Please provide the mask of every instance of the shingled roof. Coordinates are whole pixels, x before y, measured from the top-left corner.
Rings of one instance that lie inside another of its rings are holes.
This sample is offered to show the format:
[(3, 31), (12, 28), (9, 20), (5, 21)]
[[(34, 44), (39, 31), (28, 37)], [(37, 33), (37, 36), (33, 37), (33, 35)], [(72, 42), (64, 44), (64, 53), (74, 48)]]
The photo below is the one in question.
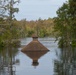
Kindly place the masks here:
[(31, 51), (49, 51), (47, 48), (38, 41), (38, 37), (37, 36), (33, 36), (33, 40), (21, 50), (22, 52)]

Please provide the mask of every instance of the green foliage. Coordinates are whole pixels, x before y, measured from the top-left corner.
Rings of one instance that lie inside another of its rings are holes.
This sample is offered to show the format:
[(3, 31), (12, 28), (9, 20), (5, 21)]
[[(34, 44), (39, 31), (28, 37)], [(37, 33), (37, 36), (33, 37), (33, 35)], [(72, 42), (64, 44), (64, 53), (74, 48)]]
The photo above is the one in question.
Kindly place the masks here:
[[(16, 39), (18, 39), (20, 34), (19, 33), (18, 28), (20, 28), (16, 25), (12, 25), (12, 29), (10, 25), (7, 25), (5, 24), (1, 26), (1, 29), (3, 29), (0, 33), (0, 46), (3, 46), (8, 45), (14, 43), (16, 43), (14, 42), (18, 40)], [(13, 40), (14, 40), (14, 41), (13, 42)]]
[(27, 37), (31, 37), (34, 33), (34, 31), (32, 30), (28, 30), (27, 33)]
[(31, 34), (36, 34), (40, 37), (50, 37), (48, 36), (53, 35), (52, 31), (53, 33), (53, 25), (54, 27), (53, 19), (49, 18), (50, 19), (44, 20), (40, 19), (35, 21), (28, 21), (24, 22), (24, 20), (21, 20), (20, 22), (23, 28), (21, 29), (23, 29), (23, 33), (26, 33), (24, 34), (27, 38), (28, 35), (29, 37), (33, 35)]
[[(57, 32), (57, 37), (61, 37), (60, 41), (59, 42), (59, 46), (62, 46), (62, 42), (63, 44), (65, 46), (70, 46), (70, 42), (72, 45), (74, 41), (73, 40), (73, 39), (76, 40), (76, 34), (75, 36), (76, 28), (76, 2), (72, 1), (74, 0), (68, 0), (70, 1), (65, 3), (61, 6), (63, 7), (60, 7), (57, 11), (57, 15), (59, 15), (55, 18), (54, 19), (55, 24), (54, 27), (54, 31)], [(74, 45), (75, 47), (75, 42)], [(61, 41), (65, 41), (63, 42)], [(73, 8), (73, 6), (74, 6), (74, 7)]]
[[(19, 28), (16, 23), (14, 19), (15, 15), (14, 15), (15, 12), (18, 12), (19, 10), (19, 9), (14, 7), (14, 5), (20, 1), (18, 0), (15, 1), (15, 0), (0, 0), (0, 46), (7, 46), (14, 43), (15, 44), (16, 42), (20, 40), (17, 40), (19, 38), (20, 32), (19, 32)], [(7, 13), (8, 13), (8, 14)], [(7, 15), (6, 14), (7, 14)]]

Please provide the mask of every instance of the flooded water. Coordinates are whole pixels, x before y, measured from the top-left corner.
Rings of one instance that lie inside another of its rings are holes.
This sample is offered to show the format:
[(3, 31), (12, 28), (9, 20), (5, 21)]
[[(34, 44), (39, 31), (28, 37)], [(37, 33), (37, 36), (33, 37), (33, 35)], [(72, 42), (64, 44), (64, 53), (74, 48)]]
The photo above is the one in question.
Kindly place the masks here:
[[(41, 56), (38, 60), (36, 64), (33, 63), (33, 59), (32, 59), (28, 56), (25, 54), (21, 52), (21, 48), (22, 49), (24, 45), (26, 45), (33, 40), (31, 39), (33, 38), (27, 38), (25, 39), (21, 39), (21, 43), (22, 47), (20, 48), (15, 48), (11, 47), (1, 50), (0, 51), (0, 75), (76, 75), (75, 73), (76, 71), (76, 58), (72, 59), (72, 58), (76, 56), (76, 55), (72, 54), (74, 55), (71, 54), (70, 56), (70, 51), (69, 53), (67, 48), (67, 50), (65, 49), (63, 50), (64, 49), (59, 49), (57, 43), (58, 45), (58, 40), (56, 43), (54, 38), (39, 38), (39, 41), (46, 47), (50, 50), (50, 51), (43, 55), (41, 55)], [(66, 53), (64, 52), (65, 50), (67, 51)], [(75, 50), (74, 54), (76, 52)], [(66, 54), (68, 53), (68, 55)], [(72, 70), (73, 69), (75, 70)]]

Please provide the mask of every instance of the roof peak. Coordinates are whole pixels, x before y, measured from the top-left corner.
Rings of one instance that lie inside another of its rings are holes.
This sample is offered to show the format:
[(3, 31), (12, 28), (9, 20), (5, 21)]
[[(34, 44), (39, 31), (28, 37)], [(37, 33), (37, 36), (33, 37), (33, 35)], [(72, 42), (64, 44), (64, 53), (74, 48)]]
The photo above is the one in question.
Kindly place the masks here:
[(38, 40), (38, 36), (35, 34), (33, 34), (32, 37), (34, 41)]

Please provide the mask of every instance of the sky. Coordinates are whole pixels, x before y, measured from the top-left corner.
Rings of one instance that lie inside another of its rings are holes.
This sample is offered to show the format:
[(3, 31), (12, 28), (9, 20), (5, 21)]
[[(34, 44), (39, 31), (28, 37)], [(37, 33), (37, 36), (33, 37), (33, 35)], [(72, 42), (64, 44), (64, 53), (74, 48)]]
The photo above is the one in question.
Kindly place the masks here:
[(15, 14), (16, 19), (19, 20), (25, 19), (30, 21), (31, 20), (38, 20), (39, 18), (44, 19), (52, 18), (57, 16), (56, 12), (58, 9), (58, 8), (62, 6), (62, 4), (66, 2), (68, 0), (20, 0), (20, 3), (16, 6), (19, 8), (19, 12)]

